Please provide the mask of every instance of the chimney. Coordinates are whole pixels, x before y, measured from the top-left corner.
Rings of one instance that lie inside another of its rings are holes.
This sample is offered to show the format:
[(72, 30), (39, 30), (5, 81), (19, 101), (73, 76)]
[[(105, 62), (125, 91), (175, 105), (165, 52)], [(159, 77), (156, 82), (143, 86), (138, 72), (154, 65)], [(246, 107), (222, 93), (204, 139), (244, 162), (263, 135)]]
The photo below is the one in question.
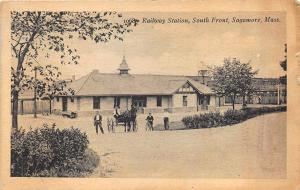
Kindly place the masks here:
[(198, 71), (198, 76), (207, 76), (208, 74), (208, 70), (207, 69), (203, 69)]

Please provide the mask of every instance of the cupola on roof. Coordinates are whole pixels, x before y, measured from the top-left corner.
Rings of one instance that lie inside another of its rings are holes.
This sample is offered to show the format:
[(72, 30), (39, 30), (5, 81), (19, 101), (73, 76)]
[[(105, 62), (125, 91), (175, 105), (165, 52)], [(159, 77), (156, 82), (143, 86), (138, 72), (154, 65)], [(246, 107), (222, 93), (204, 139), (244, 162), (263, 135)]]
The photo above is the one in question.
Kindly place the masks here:
[(128, 74), (129, 69), (130, 70), (126, 61), (125, 56), (123, 56), (123, 59), (118, 69), (120, 72), (120, 74)]

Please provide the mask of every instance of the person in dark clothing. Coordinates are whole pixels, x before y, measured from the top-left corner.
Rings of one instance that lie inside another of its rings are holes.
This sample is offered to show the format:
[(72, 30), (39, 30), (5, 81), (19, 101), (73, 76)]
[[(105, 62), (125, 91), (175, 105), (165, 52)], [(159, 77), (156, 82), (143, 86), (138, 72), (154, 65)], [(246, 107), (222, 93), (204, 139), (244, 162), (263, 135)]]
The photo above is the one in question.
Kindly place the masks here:
[(132, 104), (131, 105), (131, 110), (130, 110), (132, 115), (135, 116), (136, 116), (137, 111), (136, 107)]
[(168, 117), (164, 117), (164, 126), (165, 130), (169, 130), (169, 118)]
[(169, 116), (168, 112), (164, 112), (163, 116), (164, 126), (165, 130), (169, 130)]
[(137, 125), (136, 121), (137, 115), (137, 111), (136, 107), (132, 104), (131, 105), (130, 113), (131, 117), (130, 115), (132, 121), (133, 127), (133, 131), (136, 131), (137, 129)]
[(154, 119), (152, 115), (151, 114), (150, 112), (146, 119), (150, 126), (149, 125), (150, 130), (154, 131), (153, 130), (154, 128), (153, 127), (153, 123)]
[(104, 133), (102, 126), (102, 117), (99, 112), (100, 111), (97, 111), (95, 116), (94, 117), (94, 127), (95, 125), (97, 136), (98, 134), (98, 129), (99, 127), (102, 133), (103, 135)]

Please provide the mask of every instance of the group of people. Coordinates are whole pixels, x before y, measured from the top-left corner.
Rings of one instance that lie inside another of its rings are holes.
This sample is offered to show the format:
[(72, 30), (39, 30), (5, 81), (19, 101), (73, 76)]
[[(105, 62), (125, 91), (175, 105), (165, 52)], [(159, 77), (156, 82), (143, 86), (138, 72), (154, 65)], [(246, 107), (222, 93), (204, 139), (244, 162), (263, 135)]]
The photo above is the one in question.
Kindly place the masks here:
[[(104, 133), (104, 131), (102, 125), (102, 116), (99, 111), (97, 111), (95, 116), (94, 117), (94, 124), (96, 131), (97, 136), (98, 134), (99, 128), (101, 132), (103, 135)], [(108, 129), (110, 133), (110, 129), (113, 133), (114, 131), (114, 127), (115, 123), (113, 118), (108, 118), (107, 121)], [(116, 116), (115, 114), (114, 112), (114, 116)]]
[[(104, 131), (102, 125), (102, 116), (99, 111), (97, 111), (95, 116), (94, 117), (94, 124), (96, 131), (97, 136), (98, 134), (99, 128), (100, 130), (103, 135), (104, 133)], [(146, 130), (154, 131), (153, 123), (154, 125), (154, 118), (152, 114), (150, 112), (146, 118)], [(165, 113), (163, 118), (164, 124), (164, 128), (165, 130), (169, 130), (169, 118), (168, 113)], [(120, 115), (119, 114), (117, 109), (115, 109), (114, 116), (115, 118)], [(108, 119), (108, 125), (110, 125), (112, 125), (109, 123), (113, 122), (115, 122), (111, 120), (113, 119)], [(112, 131), (114, 131), (113, 127), (112, 126)], [(136, 109), (133, 107), (132, 105), (132, 109)], [(109, 126), (108, 126), (109, 130), (110, 130)]]
[[(150, 112), (146, 118), (147, 124), (146, 124), (147, 126), (146, 131), (147, 129), (151, 131), (155, 130), (154, 129), (153, 126), (154, 118)], [(169, 130), (169, 117), (168, 112), (164, 112), (164, 116), (163, 118), (164, 124), (164, 128), (165, 130)]]

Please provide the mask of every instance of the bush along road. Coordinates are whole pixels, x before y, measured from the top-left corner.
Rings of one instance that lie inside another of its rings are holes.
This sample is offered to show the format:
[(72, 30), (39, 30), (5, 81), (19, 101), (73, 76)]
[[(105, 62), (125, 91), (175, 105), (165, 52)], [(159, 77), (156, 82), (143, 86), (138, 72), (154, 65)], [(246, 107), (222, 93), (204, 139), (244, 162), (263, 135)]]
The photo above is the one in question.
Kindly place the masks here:
[(261, 115), (269, 113), (278, 112), (283, 112), (287, 110), (286, 106), (279, 106), (275, 107), (270, 107), (250, 108), (246, 108), (239, 110), (229, 110), (222, 114), (218, 112), (214, 113), (215, 112), (206, 113), (198, 115), (191, 116), (187, 116), (182, 119), (183, 124), (185, 125), (186, 129), (192, 129), (205, 128), (218, 127), (235, 124), (239, 123), (251, 118)]

